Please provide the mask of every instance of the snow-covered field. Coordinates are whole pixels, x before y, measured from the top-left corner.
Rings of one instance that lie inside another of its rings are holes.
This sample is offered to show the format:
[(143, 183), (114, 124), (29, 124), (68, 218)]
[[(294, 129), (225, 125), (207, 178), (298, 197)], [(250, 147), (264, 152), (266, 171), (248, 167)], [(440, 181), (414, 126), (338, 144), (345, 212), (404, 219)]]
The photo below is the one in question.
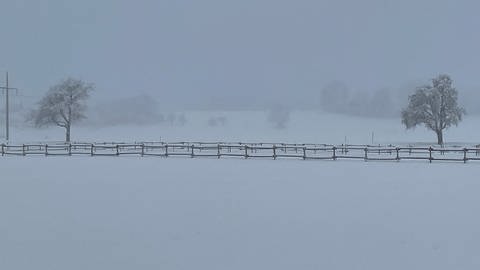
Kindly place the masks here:
[[(0, 269), (210, 269), (459, 269), (480, 269), (480, 212), (479, 181), (480, 163), (377, 162), (238, 159), (203, 159), (142, 157), (0, 157)], [(421, 129), (406, 132), (396, 119), (370, 119), (331, 115), (314, 112), (294, 112), (285, 130), (275, 129), (266, 122), (266, 114), (261, 112), (199, 112), (186, 115), (188, 121), (184, 126), (163, 124), (147, 126), (102, 127), (80, 126), (74, 129), (73, 138), (80, 141), (180, 141), (184, 140), (325, 143), (342, 144), (347, 136), (348, 143), (370, 144), (373, 131), (375, 143), (395, 143), (434, 142), (434, 133)], [(57, 128), (38, 130), (17, 126), (12, 131), (13, 142), (63, 140), (63, 131)], [(472, 116), (445, 134), (448, 142), (478, 143), (478, 117)], [(207, 126), (208, 119), (217, 116), (228, 118), (225, 126)]]
[[(316, 111), (293, 111), (285, 129), (277, 129), (267, 121), (268, 113), (260, 111), (222, 111), (218, 112), (204, 111), (185, 112), (186, 123), (182, 126), (177, 124), (171, 125), (165, 122), (154, 125), (131, 126), (92, 126), (86, 125), (74, 126), (72, 132), (72, 139), (79, 141), (118, 141), (122, 142), (145, 141), (228, 141), (273, 142), (343, 144), (346, 138), (348, 144), (372, 144), (372, 135), (375, 144), (400, 144), (417, 142), (432, 143), (436, 142), (435, 134), (421, 127), (414, 130), (405, 130), (401, 123), (399, 118), (368, 118), (329, 114)], [(464, 121), (460, 123), (459, 127), (453, 127), (445, 133), (445, 142), (476, 144), (480, 143), (480, 117), (476, 115), (467, 115)], [(54, 127), (39, 130), (25, 127), (18, 119), (11, 133), (12, 142), (51, 141), (64, 140), (64, 130)], [(226, 121), (225, 125), (209, 126), (208, 120), (216, 117), (224, 117)]]
[(234, 269), (470, 269), (479, 269), (480, 265), (480, 200), (478, 194), (480, 183), (476, 176), (480, 170), (479, 164), (413, 163), (318, 162), (314, 161), (269, 160), (152, 158), (30, 157), (4, 157), (0, 161), (0, 269)]

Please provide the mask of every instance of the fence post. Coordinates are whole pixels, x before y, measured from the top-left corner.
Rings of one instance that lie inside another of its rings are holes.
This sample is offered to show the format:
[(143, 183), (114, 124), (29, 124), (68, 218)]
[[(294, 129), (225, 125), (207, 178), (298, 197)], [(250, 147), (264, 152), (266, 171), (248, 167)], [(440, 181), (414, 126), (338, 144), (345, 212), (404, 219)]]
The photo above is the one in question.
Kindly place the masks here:
[(45, 156), (48, 156), (48, 144), (45, 144)]
[(245, 159), (249, 158), (248, 157), (248, 146), (246, 145), (244, 145), (245, 151)]
[(276, 145), (273, 145), (272, 150), (273, 148), (273, 158), (275, 161), (277, 157), (276, 154)]
[(94, 144), (91, 144), (91, 149), (90, 150), (91, 152), (91, 156), (94, 156)]
[(337, 149), (334, 145), (332, 149), (333, 151), (333, 158), (332, 156), (333, 160), (335, 160), (337, 159), (336, 153), (336, 149)]
[(366, 146), (364, 149), (364, 161), (368, 161), (368, 149)]
[(5, 151), (4, 147), (5, 149), (5, 144), (2, 143), (1, 148), (1, 155), (4, 156), (5, 155)]
[(432, 156), (432, 149), (433, 151), (432, 147), (429, 147), (429, 161), (431, 164), (433, 159)]
[(165, 157), (168, 157), (168, 144), (165, 144)]
[(194, 146), (192, 143), (191, 148), (191, 158), (194, 158)]
[(303, 147), (303, 160), (306, 160), (307, 156), (306, 155), (306, 147)]
[(217, 144), (217, 158), (220, 159), (221, 155), (221, 149), (220, 144)]
[(68, 155), (71, 156), (72, 154), (72, 147), (71, 143), (69, 143), (68, 150)]
[(143, 157), (145, 152), (145, 146), (143, 142), (141, 145), (141, 157)]
[(397, 146), (396, 149), (396, 160), (399, 161), (400, 161), (399, 150), (400, 150)]
[(120, 155), (119, 146), (117, 143), (116, 148), (116, 155), (119, 156)]
[(467, 150), (468, 152), (467, 148), (465, 148), (463, 149), (464, 155), (464, 163), (466, 163), (468, 159), (467, 158)]
[(26, 155), (25, 148), (25, 144), (22, 144), (22, 155), (25, 156)]

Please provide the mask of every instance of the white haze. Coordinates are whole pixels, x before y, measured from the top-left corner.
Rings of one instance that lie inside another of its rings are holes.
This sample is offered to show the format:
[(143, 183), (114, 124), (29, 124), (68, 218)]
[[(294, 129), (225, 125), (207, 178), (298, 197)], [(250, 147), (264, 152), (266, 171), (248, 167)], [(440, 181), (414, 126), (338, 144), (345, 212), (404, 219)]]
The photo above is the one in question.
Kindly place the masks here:
[[(164, 1), (122, 1), (8, 0), (2, 2), (0, 10), (0, 31), (4, 39), (0, 44), (0, 72), (10, 71), (12, 86), (20, 88), (21, 101), (27, 104), (39, 99), (49, 87), (69, 75), (97, 84), (94, 101), (100, 102), (146, 95), (155, 98), (163, 110), (175, 111), (189, 109), (268, 109), (279, 104), (293, 109), (318, 108), (321, 102), (321, 90), (337, 80), (346, 85), (355, 99), (353, 106), (344, 113), (371, 116), (396, 115), (412, 87), (444, 72), (451, 75), (469, 112), (478, 112), (480, 85), (478, 81), (480, 38), (476, 34), (480, 26), (477, 11), (480, 7), (478, 1), (429, 0), (417, 1), (368, 0), (364, 1), (344, 0), (301, 1), (269, 0), (224, 1), (216, 0), (196, 1), (192, 0)], [(371, 107), (362, 103), (371, 101), (369, 96), (386, 89), (391, 93), (393, 107)]]
[[(94, 84), (85, 120), (72, 126), (72, 142), (114, 142), (179, 141), (413, 145), (430, 146), (436, 143), (435, 133), (422, 127), (406, 131), (399, 116), (413, 90), (440, 74), (450, 74), (459, 93), (459, 102), (468, 112), (461, 124), (445, 131), (446, 146), (473, 147), (480, 145), (480, 79), (480, 21), (478, 0), (81, 0), (0, 0), (0, 87), (5, 84), (4, 73), (9, 71), (12, 90), (10, 97), (10, 139), (5, 141), (5, 96), (0, 94), (0, 141), (24, 150), (27, 143), (48, 144), (65, 141), (65, 129), (54, 126), (37, 129), (24, 119), (49, 88), (68, 76)], [(240, 158), (193, 158), (122, 156), (44, 156), (43, 152), (36, 156), (0, 156), (0, 270), (126, 269), (219, 269), (366, 269), (370, 270), (399, 269), (480, 269), (479, 161), (457, 162), (416, 160), (400, 162)]]

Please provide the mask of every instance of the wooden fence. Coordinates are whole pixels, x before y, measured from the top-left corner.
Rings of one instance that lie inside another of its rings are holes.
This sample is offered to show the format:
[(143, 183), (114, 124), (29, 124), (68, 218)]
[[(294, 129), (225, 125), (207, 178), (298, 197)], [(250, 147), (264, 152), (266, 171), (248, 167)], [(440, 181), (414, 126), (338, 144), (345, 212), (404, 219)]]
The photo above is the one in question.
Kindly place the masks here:
[(44, 144), (40, 143), (32, 144), (13, 145), (1, 144), (1, 156), (8, 156), (12, 155), (23, 156), (39, 155), (50, 156), (70, 156), (74, 155), (97, 156), (124, 156), (128, 155), (147, 156), (176, 157), (181, 156), (194, 158), (201, 157), (221, 158), (225, 157), (250, 158), (268, 158), (273, 159), (286, 158), (328, 160), (335, 160), (354, 159), (368, 161), (391, 161), (410, 160), (441, 161), (452, 161), (463, 162), (480, 160), (480, 150), (479, 146), (467, 148), (458, 147), (442, 148), (405, 146), (401, 147), (389, 145), (383, 146), (359, 145), (298, 144), (274, 143), (252, 143), (202, 142), (177, 142), (171, 143), (161, 142), (111, 143), (73, 143), (69, 144), (59, 143)]

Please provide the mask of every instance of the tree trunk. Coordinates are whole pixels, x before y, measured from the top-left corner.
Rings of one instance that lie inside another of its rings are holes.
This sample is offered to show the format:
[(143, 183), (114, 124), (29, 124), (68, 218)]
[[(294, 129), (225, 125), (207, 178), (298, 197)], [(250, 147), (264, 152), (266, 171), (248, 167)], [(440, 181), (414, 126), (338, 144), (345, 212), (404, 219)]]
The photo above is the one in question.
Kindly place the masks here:
[(68, 124), (67, 123), (66, 130), (66, 142), (69, 143), (70, 141), (70, 127), (72, 127)]
[(436, 131), (437, 137), (437, 142), (439, 145), (443, 145), (444, 144), (443, 137), (443, 130), (438, 130)]
[(70, 96), (70, 104), (68, 108), (68, 119), (67, 124), (66, 141), (68, 143), (70, 143), (70, 136), (71, 126), (72, 112), (72, 108), (73, 98), (71, 94)]

